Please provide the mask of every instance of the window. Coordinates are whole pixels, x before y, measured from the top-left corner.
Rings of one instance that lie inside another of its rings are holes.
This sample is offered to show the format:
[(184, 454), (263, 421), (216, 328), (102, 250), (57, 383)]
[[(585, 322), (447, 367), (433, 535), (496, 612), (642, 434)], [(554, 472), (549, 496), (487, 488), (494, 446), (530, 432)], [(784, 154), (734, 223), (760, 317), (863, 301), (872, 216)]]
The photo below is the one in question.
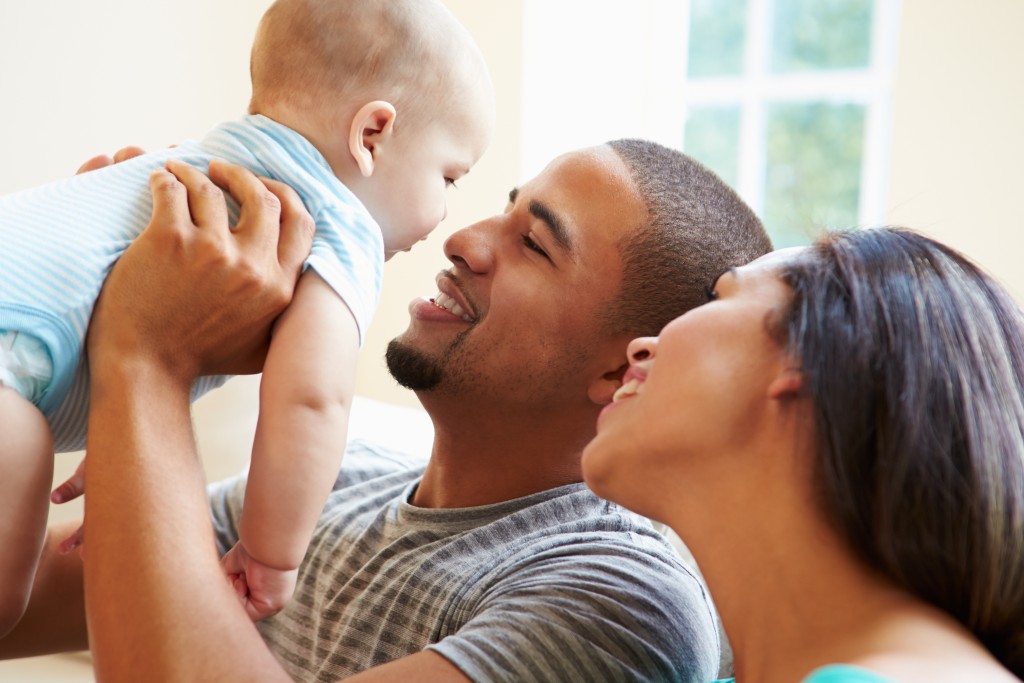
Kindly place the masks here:
[(822, 228), (877, 224), (884, 221), (888, 137), (897, 0), (690, 0), (683, 149), (711, 167), (739, 191), (763, 219), (777, 246), (805, 243)]
[(721, 174), (761, 216), (778, 247), (805, 242), (821, 228), (881, 224), (885, 219), (892, 79), (895, 58), (898, 0), (629, 0), (524, 0), (523, 178), (535, 174), (556, 153), (618, 137), (645, 137), (688, 152)]

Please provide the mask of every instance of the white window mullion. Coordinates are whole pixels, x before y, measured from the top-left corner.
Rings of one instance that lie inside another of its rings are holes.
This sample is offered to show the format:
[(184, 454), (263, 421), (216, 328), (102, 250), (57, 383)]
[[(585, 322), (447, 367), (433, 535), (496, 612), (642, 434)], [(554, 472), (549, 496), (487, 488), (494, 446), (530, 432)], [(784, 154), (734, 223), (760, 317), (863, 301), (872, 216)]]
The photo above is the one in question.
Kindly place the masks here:
[(741, 124), (739, 145), (740, 155), (737, 188), (738, 192), (757, 214), (761, 214), (764, 210), (766, 149), (765, 93), (767, 77), (767, 63), (770, 45), (771, 23), (771, 0), (749, 0), (746, 32), (745, 75), (743, 85)]
[(870, 71), (873, 87), (873, 95), (868, 111), (865, 128), (864, 151), (861, 173), (859, 216), (862, 226), (876, 226), (885, 223), (887, 215), (888, 161), (891, 141), (892, 99), (893, 72), (896, 55), (896, 36), (899, 6), (898, 0), (875, 0), (871, 41), (871, 56)]

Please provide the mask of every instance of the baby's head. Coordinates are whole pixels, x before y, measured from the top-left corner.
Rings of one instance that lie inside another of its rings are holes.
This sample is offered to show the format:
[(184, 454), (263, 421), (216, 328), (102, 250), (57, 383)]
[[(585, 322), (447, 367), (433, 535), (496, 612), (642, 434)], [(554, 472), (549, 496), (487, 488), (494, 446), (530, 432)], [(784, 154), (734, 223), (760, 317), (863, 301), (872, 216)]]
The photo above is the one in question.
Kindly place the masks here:
[(382, 228), (387, 259), (424, 238), (446, 215), (445, 191), (450, 184), (467, 173), (489, 144), (495, 126), (494, 91), (484, 59), (468, 32), (439, 0), (277, 0), (263, 17), (253, 48), (251, 66), (254, 91), (249, 112), (263, 114), (300, 132), (324, 155), (335, 174), (364, 204)]

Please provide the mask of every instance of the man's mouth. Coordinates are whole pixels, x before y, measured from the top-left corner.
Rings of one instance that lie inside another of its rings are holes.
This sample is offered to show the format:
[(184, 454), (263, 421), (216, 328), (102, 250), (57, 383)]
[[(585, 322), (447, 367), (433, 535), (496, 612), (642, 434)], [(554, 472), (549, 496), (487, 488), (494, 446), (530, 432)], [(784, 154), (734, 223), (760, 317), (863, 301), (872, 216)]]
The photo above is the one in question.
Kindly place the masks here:
[(453, 273), (446, 271), (441, 271), (435, 278), (438, 292), (431, 302), (436, 306), (452, 314), (468, 323), (474, 323), (477, 319), (476, 313), (468, 299), (460, 289)]
[(434, 305), (447, 311), (467, 322), (472, 323), (475, 319), (468, 313), (454, 299), (442, 292), (438, 292), (431, 301)]

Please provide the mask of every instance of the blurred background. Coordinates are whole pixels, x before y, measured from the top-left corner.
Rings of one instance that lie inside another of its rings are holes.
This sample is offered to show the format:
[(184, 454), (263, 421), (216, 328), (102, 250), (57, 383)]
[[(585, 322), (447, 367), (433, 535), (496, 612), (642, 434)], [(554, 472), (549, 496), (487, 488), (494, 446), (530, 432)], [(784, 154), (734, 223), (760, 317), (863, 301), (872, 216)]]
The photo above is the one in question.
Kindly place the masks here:
[[(498, 134), (482, 160), (450, 196), (448, 218), (429, 240), (388, 263), (380, 308), (361, 353), (356, 390), (373, 409), (383, 402), (404, 407), (384, 414), (422, 444), (430, 430), (412, 394), (394, 385), (382, 361), (385, 343), (405, 328), (409, 300), (434, 294), (433, 275), (445, 265), (440, 245), (453, 230), (503, 209), (510, 188), (533, 175), (558, 153), (618, 137), (645, 137), (685, 150), (711, 166), (759, 212), (779, 246), (804, 242), (822, 229), (897, 224), (915, 227), (963, 249), (1002, 280), (1021, 299), (1024, 283), (1019, 253), (1024, 245), (1024, 224), (1017, 194), (1024, 186), (1024, 81), (1019, 73), (1024, 60), (1024, 2), (1017, 0), (583, 0), (444, 0), (478, 40), (492, 71), (498, 98)], [(48, 0), (0, 0), (0, 195), (69, 175), (87, 158), (133, 143), (153, 150), (203, 133), (214, 124), (245, 114), (249, 94), (248, 53), (258, 20), (271, 0)], [(239, 378), (197, 403), (195, 413), (201, 450), (210, 480), (239, 472), (247, 462), (255, 419), (257, 378)], [(88, 658), (62, 658), (0, 665), (0, 680), (91, 680)], [(376, 409), (354, 414), (351, 429), (356, 435), (378, 429), (367, 416)], [(58, 480), (75, 469), (79, 454), (58, 455)], [(55, 518), (76, 517), (81, 507), (54, 510)]]

